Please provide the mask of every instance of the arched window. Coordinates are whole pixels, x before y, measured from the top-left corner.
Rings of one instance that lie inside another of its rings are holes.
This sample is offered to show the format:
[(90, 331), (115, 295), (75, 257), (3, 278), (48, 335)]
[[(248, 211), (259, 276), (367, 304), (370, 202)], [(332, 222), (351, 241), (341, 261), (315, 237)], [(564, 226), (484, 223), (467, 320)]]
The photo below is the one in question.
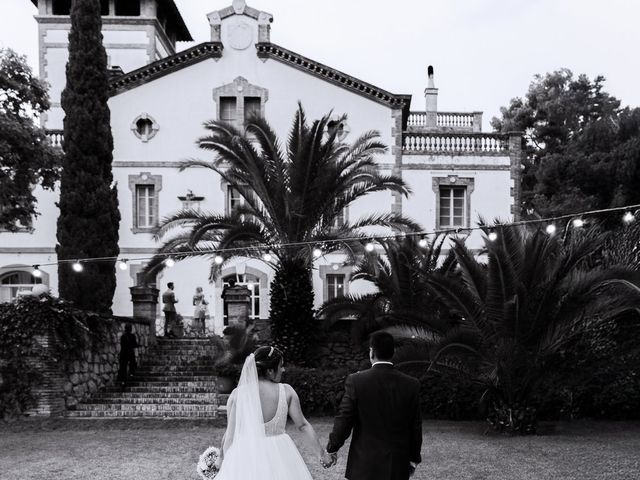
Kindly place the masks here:
[[(250, 300), (251, 302), (250, 307), (249, 318), (255, 320), (260, 318), (260, 279), (254, 275), (246, 273), (247, 274), (234, 274), (223, 277), (223, 287), (225, 288), (230, 285), (230, 280), (234, 280), (236, 282), (236, 286), (245, 286), (250, 289), (251, 295)], [(224, 308), (224, 315), (223, 319), (225, 327), (228, 324), (228, 306), (225, 300), (223, 308)]]
[(30, 293), (35, 285), (42, 283), (42, 279), (34, 276), (29, 271), (15, 271), (4, 274), (0, 278), (0, 302), (8, 302), (13, 300), (24, 294)]

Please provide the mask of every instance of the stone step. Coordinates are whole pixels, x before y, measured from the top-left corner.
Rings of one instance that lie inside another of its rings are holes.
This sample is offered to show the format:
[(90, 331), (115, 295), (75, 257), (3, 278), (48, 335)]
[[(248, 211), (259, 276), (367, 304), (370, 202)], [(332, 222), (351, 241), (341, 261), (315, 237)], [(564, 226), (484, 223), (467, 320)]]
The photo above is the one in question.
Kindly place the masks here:
[(103, 393), (155, 393), (159, 394), (182, 393), (210, 393), (215, 392), (217, 388), (217, 384), (213, 383), (205, 386), (191, 386), (173, 385), (169, 386), (155, 385), (148, 385), (129, 387), (128, 386), (124, 392), (120, 389), (112, 388), (105, 390)]
[(211, 374), (211, 372), (196, 372), (185, 374), (178, 372), (174, 372), (170, 375), (159, 375), (157, 374), (140, 376), (136, 374), (131, 380), (132, 382), (147, 381), (216, 381), (217, 376)]
[(75, 410), (66, 412), (66, 416), (70, 418), (158, 418), (156, 417), (165, 418), (192, 419), (195, 418), (218, 418), (221, 414), (217, 411), (193, 411), (189, 412), (173, 411), (124, 411), (120, 410), (106, 411)]
[(192, 405), (218, 405), (217, 400), (214, 396), (209, 395), (202, 398), (193, 395), (185, 398), (173, 398), (165, 396), (154, 398), (142, 397), (144, 398), (124, 397), (102, 397), (92, 398), (91, 404), (80, 404), (83, 405), (125, 405), (134, 404), (157, 405), (183, 405), (187, 404)]
[(186, 399), (191, 398), (205, 398), (218, 400), (219, 396), (220, 395), (210, 390), (200, 392), (166, 392), (162, 391), (152, 392), (104, 392), (97, 395), (92, 399), (95, 400), (112, 399), (110, 400), (118, 399), (118, 401), (125, 401), (121, 399), (133, 398), (138, 399), (144, 398), (153, 399), (164, 398), (177, 399), (182, 398)]
[(133, 412), (142, 411), (192, 412), (215, 412), (219, 406), (213, 403), (205, 404), (184, 403), (172, 405), (152, 403), (143, 403), (139, 404), (135, 403), (104, 404), (98, 403), (81, 403), (77, 405), (77, 410), (94, 411), (129, 411)]
[(211, 373), (214, 367), (210, 365), (185, 364), (181, 365), (168, 364), (162, 365), (150, 365), (146, 364), (136, 370), (136, 376), (143, 376), (149, 373), (165, 372), (169, 373), (178, 372), (207, 372)]
[[(219, 383), (215, 380), (192, 380), (188, 381), (172, 379), (173, 380), (143, 380), (127, 382), (126, 387), (128, 389), (140, 387), (214, 387)], [(117, 385), (108, 389), (117, 390)], [(204, 378), (203, 376), (198, 378)]]

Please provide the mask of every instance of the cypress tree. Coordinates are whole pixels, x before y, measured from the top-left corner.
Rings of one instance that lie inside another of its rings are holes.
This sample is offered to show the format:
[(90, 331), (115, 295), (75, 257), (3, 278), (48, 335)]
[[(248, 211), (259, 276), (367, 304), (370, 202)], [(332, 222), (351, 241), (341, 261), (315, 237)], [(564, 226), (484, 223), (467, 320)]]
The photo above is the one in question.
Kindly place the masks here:
[[(94, 257), (114, 257), (118, 255), (118, 230), (120, 219), (116, 188), (113, 184), (112, 165), (113, 140), (110, 125), (110, 112), (108, 106), (108, 85), (107, 56), (102, 44), (100, 4), (99, 0), (73, 0), (71, 12), (71, 28), (69, 36), (69, 59), (66, 69), (66, 87), (62, 94), (62, 107), (65, 111), (64, 128), (64, 156), (62, 167), (57, 235), (58, 243), (56, 250), (59, 260), (72, 260)], [(60, 297), (77, 303), (80, 308), (103, 312), (110, 312), (115, 288), (115, 260), (83, 262), (84, 271), (74, 272), (71, 263), (60, 263), (58, 267)]]

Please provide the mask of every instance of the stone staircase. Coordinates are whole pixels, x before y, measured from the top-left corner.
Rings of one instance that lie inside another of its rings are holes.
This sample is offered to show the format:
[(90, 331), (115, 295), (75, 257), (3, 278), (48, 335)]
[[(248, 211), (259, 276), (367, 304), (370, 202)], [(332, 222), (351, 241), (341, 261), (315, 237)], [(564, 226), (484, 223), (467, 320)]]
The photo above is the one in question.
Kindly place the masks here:
[(115, 385), (95, 394), (91, 399), (78, 405), (76, 410), (68, 411), (66, 416), (77, 418), (100, 418), (111, 417), (126, 418), (151, 417), (174, 418), (217, 418), (220, 414), (224, 415), (227, 395), (217, 394), (217, 377), (212, 374), (217, 347), (207, 338), (174, 339), (159, 337), (156, 344), (149, 350), (134, 377), (128, 382), (124, 392), (120, 386)]

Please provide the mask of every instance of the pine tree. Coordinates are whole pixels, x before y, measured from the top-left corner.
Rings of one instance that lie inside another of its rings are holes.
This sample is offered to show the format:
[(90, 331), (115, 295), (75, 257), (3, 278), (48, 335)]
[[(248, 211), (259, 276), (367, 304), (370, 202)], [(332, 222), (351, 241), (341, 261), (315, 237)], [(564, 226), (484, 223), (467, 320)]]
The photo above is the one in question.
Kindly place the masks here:
[[(108, 78), (106, 53), (102, 43), (100, 7), (99, 0), (74, 0), (71, 11), (71, 30), (69, 36), (69, 59), (66, 72), (67, 83), (62, 95), (62, 106), (66, 115), (64, 121), (64, 158), (61, 179), (60, 214), (57, 225), (58, 245), (56, 249), (59, 261), (101, 257), (114, 257), (119, 254), (118, 231), (120, 216), (118, 208), (117, 191), (113, 184), (112, 165), (113, 140), (110, 127), (110, 112), (108, 106)], [(60, 297), (74, 301), (80, 308), (105, 312), (110, 312), (115, 286), (115, 261), (109, 260), (83, 263), (84, 271), (73, 272), (71, 263), (61, 262), (58, 268)]]

